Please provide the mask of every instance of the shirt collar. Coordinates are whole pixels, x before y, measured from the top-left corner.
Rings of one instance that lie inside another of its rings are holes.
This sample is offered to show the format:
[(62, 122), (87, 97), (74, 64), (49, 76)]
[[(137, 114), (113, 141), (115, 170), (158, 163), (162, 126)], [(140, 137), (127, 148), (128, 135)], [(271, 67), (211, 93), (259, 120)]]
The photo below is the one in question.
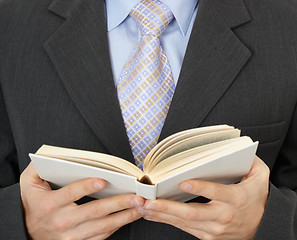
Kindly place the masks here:
[[(168, 6), (172, 11), (181, 31), (183, 35), (186, 35), (189, 26), (195, 10), (198, 0), (162, 0), (162, 2)], [(121, 24), (126, 18), (129, 14), (131, 10), (134, 6), (140, 2), (139, 0), (105, 0), (106, 4), (107, 20), (107, 30), (110, 31), (114, 28)]]

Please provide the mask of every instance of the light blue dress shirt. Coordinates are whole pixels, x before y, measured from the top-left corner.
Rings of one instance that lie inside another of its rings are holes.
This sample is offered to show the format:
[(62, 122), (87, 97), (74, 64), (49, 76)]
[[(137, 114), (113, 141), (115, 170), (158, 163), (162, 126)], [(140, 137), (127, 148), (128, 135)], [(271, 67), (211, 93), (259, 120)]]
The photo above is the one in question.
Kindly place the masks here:
[[(139, 0), (105, 0), (107, 20), (107, 25), (111, 62), (114, 80), (116, 86), (118, 85), (121, 72), (132, 51), (140, 40), (141, 36), (135, 20), (129, 15), (130, 12), (133, 7), (141, 1)], [(171, 9), (175, 17), (162, 34), (160, 38), (161, 45), (169, 60), (172, 71), (175, 84), (176, 85), (178, 80), (187, 46), (198, 9), (198, 0), (160, 0)]]

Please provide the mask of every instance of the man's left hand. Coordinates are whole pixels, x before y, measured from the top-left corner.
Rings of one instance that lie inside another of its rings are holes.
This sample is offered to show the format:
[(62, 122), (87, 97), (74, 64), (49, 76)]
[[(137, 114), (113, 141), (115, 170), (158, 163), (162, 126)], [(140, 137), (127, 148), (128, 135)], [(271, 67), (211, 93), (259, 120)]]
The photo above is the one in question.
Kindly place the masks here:
[(148, 220), (172, 225), (203, 240), (210, 239), (222, 239), (226, 240), (237, 239), (252, 239), (256, 232), (264, 212), (268, 196), (269, 188), (269, 169), (263, 161), (256, 156), (253, 165), (249, 173), (238, 184), (226, 185), (196, 180), (188, 180), (181, 183), (179, 188), (183, 191), (210, 199), (209, 203), (182, 203), (164, 199), (152, 200), (147, 200), (144, 206), (138, 209), (144, 218)]

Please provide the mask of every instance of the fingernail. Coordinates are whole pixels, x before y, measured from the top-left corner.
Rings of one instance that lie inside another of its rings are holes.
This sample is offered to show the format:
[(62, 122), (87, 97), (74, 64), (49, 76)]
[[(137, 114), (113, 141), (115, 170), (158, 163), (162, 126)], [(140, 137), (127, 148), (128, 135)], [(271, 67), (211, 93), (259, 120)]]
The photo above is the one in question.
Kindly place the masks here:
[(142, 201), (140, 199), (136, 198), (135, 198), (130, 201), (132, 201), (132, 205), (136, 207), (139, 207), (143, 205)]
[(103, 187), (103, 183), (100, 181), (96, 181), (92, 183), (94, 184), (93, 185), (96, 190), (101, 190)]
[(155, 210), (155, 208), (154, 204), (150, 203), (149, 203), (143, 207), (145, 208), (143, 209), (148, 210)]
[(184, 191), (188, 192), (192, 190), (192, 184), (187, 182), (188, 183), (185, 183), (181, 184), (181, 189)]

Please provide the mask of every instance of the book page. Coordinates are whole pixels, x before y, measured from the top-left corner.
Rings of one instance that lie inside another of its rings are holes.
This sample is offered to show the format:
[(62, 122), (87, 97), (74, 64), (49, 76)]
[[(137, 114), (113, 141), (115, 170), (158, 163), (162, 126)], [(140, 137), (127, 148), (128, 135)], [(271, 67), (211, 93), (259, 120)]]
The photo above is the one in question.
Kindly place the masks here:
[(214, 125), (216, 126), (201, 127), (187, 130), (176, 133), (164, 139), (155, 146), (149, 153), (145, 159), (143, 165), (144, 170), (146, 169), (148, 164), (149, 164), (151, 159), (152, 159), (165, 149), (174, 144), (184, 139), (203, 134), (225, 130), (230, 129), (234, 129), (234, 127), (226, 125)]
[[(183, 165), (189, 161), (193, 156), (198, 157), (203, 152), (220, 147), (220, 146), (232, 143), (237, 143), (239, 138), (234, 138), (226, 140), (225, 140), (200, 146), (184, 151), (181, 152), (167, 158), (157, 164), (154, 167), (151, 171), (152, 172), (144, 173), (148, 175), (156, 173), (161, 172), (165, 169), (171, 169)], [(244, 137), (239, 137), (242, 138), (246, 138)]]
[(225, 130), (214, 132), (208, 133), (195, 136), (189, 138), (183, 139), (173, 144), (168, 146), (161, 151), (156, 155), (150, 161), (144, 170), (145, 174), (147, 172), (151, 172), (152, 170), (158, 163), (167, 158), (183, 151), (200, 146), (216, 142), (233, 138), (239, 137), (240, 135), (240, 130), (236, 129), (227, 129), (229, 130)]
[(172, 164), (171, 166), (166, 166), (168, 167), (160, 169), (157, 171), (152, 171), (149, 176), (153, 183), (157, 183), (159, 181), (177, 173), (185, 171), (203, 163), (209, 161), (213, 160), (229, 152), (231, 152), (246, 146), (253, 144), (253, 142), (250, 138), (246, 137), (248, 138), (240, 138), (239, 137), (240, 141), (231, 143), (221, 146), (220, 147), (208, 150), (196, 155), (185, 158), (185, 160), (176, 164)]
[[(114, 166), (96, 161), (88, 159), (76, 158), (61, 156), (60, 158), (60, 155), (58, 159), (63, 160), (65, 160), (71, 162), (78, 163), (90, 166), (97, 167), (99, 168), (108, 170), (121, 173), (128, 175), (135, 176), (129, 172), (126, 171), (115, 166)], [(46, 157), (56, 158), (58, 158), (53, 156), (48, 156)], [(45, 155), (40, 155), (39, 153), (39, 156), (43, 156)]]
[(137, 166), (125, 160), (111, 155), (89, 151), (79, 150), (67, 148), (57, 147), (44, 145), (36, 152), (36, 156), (37, 155), (45, 156), (53, 158), (63, 159), (66, 161), (74, 161), (84, 164), (88, 165), (95, 166), (94, 162), (97, 162), (97, 166), (105, 166), (101, 168), (111, 170), (115, 168), (117, 172), (128, 173), (133, 176), (137, 177), (137, 179), (141, 179), (144, 174)]

